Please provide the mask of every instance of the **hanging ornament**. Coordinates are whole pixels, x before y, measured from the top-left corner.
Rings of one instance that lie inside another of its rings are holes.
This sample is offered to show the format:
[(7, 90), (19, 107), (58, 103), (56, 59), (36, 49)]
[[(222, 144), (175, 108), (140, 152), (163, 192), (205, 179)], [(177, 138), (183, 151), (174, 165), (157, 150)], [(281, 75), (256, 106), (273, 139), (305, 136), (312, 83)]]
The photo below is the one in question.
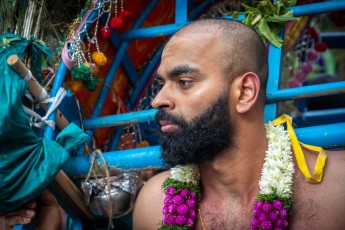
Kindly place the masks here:
[[(118, 2), (119, 1), (115, 0), (114, 5), (114, 17), (111, 18), (109, 24), (110, 28), (119, 31), (117, 30), (121, 30), (123, 28), (125, 19), (127, 17), (127, 19), (129, 15), (124, 15), (125, 17), (118, 16), (118, 9), (117, 4), (118, 6)], [(123, 0), (121, 2), (121, 13), (123, 10)], [(125, 14), (127, 14), (126, 12)]]
[(96, 51), (92, 53), (92, 59), (96, 65), (101, 67), (105, 65), (107, 63), (107, 59), (105, 55), (101, 52), (100, 51)]
[(91, 76), (91, 74), (90, 69), (84, 64), (82, 64), (78, 66), (72, 68), (71, 73), (71, 74), (75, 79), (84, 81), (90, 78)]
[(317, 40), (319, 39), (319, 34), (314, 27), (309, 27), (306, 32), (307, 35), (310, 35), (311, 38)]
[(315, 61), (319, 59), (320, 58), (320, 54), (313, 48), (309, 49), (308, 49), (306, 53), (307, 57), (307, 61)]
[(113, 18), (111, 18), (109, 25), (111, 29), (119, 30), (120, 29), (123, 27), (124, 23), (123, 19), (118, 17), (115, 18), (114, 16)]
[(102, 28), (101, 29), (101, 37), (104, 39), (109, 39), (111, 36), (111, 31), (109, 27), (110, 26), (105, 25), (107, 26), (105, 26)]
[(309, 62), (303, 62), (301, 66), (301, 71), (302, 69), (303, 73), (307, 74), (312, 72), (313, 70), (313, 65)]
[(107, 19), (105, 25), (100, 28), (101, 33), (101, 37), (104, 39), (109, 39), (111, 36), (111, 31), (109, 27), (109, 22), (111, 14), (112, 5), (112, 1), (109, 2), (109, 7), (107, 11), (104, 11), (108, 13)]
[(131, 12), (126, 10), (122, 10), (119, 15), (121, 19), (125, 22), (128, 22), (131, 18), (132, 14)]
[(94, 91), (96, 88), (98, 84), (98, 79), (94, 77), (89, 78), (87, 81), (84, 82), (85, 87), (90, 91)]
[(129, 21), (131, 17), (131, 12), (130, 12), (126, 10), (124, 10), (124, 0), (121, 0), (120, 6), (120, 10), (121, 10), (119, 15), (121, 19), (125, 22)]
[(327, 49), (327, 44), (322, 42), (317, 42), (319, 43), (316, 43), (314, 47), (316, 51), (321, 52), (325, 52)]
[(73, 80), (73, 81), (70, 86), (70, 91), (75, 94), (77, 93), (82, 89), (83, 83), (81, 80)]
[(83, 63), (90, 69), (91, 75), (93, 75), (93, 76), (98, 74), (100, 70), (100, 67), (98, 66), (94, 63), (93, 63), (85, 62), (87, 63)]

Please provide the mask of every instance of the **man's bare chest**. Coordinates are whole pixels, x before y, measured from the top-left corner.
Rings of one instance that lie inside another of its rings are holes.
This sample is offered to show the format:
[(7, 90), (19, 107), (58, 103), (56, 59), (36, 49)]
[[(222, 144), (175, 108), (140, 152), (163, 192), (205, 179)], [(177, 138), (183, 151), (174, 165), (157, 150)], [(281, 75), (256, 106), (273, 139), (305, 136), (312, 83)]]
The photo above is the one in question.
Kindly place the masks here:
[(251, 207), (247, 207), (243, 208), (238, 205), (229, 203), (231, 204), (225, 205), (226, 204), (218, 205), (204, 205), (198, 212), (196, 225), (196, 229), (206, 230), (219, 229), (250, 229), (252, 212)]

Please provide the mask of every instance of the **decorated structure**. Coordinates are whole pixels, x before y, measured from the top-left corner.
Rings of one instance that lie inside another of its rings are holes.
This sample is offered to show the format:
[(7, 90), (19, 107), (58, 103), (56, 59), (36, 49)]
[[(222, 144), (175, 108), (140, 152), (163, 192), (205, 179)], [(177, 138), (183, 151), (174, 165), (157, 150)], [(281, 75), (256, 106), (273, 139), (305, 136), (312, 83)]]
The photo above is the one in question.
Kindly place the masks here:
[[(50, 186), (70, 218), (73, 229), (81, 229), (90, 222), (95, 228), (114, 227), (120, 229), (131, 229), (130, 212), (141, 183), (155, 171), (170, 168), (161, 161), (154, 116), (157, 110), (150, 108), (150, 102), (158, 90), (154, 77), (166, 39), (188, 22), (201, 18), (214, 17), (235, 18), (255, 28), (266, 42), (269, 55), (269, 77), (267, 89), (267, 103), (265, 109), (265, 121), (272, 121), (284, 112), (295, 118), (296, 134), (300, 141), (326, 148), (340, 148), (345, 146), (345, 110), (341, 101), (333, 107), (314, 111), (308, 108), (306, 98), (345, 93), (344, 70), (339, 71), (339, 79), (331, 78), (332, 82), (319, 85), (306, 85), (321, 74), (335, 75), (335, 69), (325, 64), (331, 57), (326, 51), (333, 48), (344, 48), (342, 40), (345, 36), (343, 32), (322, 33), (324, 20), (340, 32), (344, 29), (343, 21), (345, 2), (278, 1), (274, 4), (268, 0), (254, 6), (249, 0), (246, 5), (241, 5), (241, 1), (155, 0), (100, 0), (86, 2), (79, 16), (67, 26), (64, 42), (55, 54), (55, 58), (41, 57), (45, 50), (43, 43), (24, 31), (23, 36), (8, 34), (1, 35), (1, 60), (7, 60), (6, 70), (25, 79), (33, 101), (26, 99), (22, 102), (36, 112), (29, 112), (31, 127), (38, 139), (59, 141), (70, 124), (81, 134), (81, 140), (75, 140), (71, 137), (67, 138), (68, 143), (74, 141), (70, 157), (56, 164), (57, 169), (32, 191), (27, 199), (39, 194), (56, 175), (55, 182)], [(191, 187), (174, 190), (175, 186), (167, 183), (164, 188), (168, 197), (182, 195), (193, 211), (199, 195), (198, 188)], [(258, 214), (252, 218), (259, 221), (259, 214), (267, 209), (272, 213), (286, 212), (289, 208), (284, 197), (279, 197), (268, 207), (257, 201), (255, 208)], [(189, 209), (181, 205), (180, 209), (173, 212), (183, 214), (179, 221), (164, 219), (162, 227), (181, 223), (182, 226), (193, 227), (193, 219), (185, 215)], [(1, 211), (9, 211), (23, 204), (9, 197), (10, 191), (0, 196), (14, 201), (7, 204), (1, 203)], [(18, 52), (8, 51), (26, 43), (32, 44), (32, 49)], [(5, 125), (1, 125), (1, 138), (2, 143), (10, 139), (4, 136)], [(0, 156), (11, 156), (9, 151), (1, 147)], [(36, 101), (43, 101), (49, 105), (37, 108)], [(263, 189), (258, 196), (264, 197), (268, 194)], [(18, 84), (23, 88), (25, 84), (17, 77)], [(58, 65), (51, 65), (53, 58)], [(42, 72), (40, 61), (45, 64)], [(5, 181), (8, 176), (0, 174)], [(32, 9), (33, 0), (28, 3)], [(282, 228), (286, 218), (282, 218)], [(59, 98), (59, 104), (53, 103)], [(82, 139), (84, 144), (78, 147)], [(290, 157), (286, 155), (288, 165)], [(291, 99), (298, 99), (291, 104)], [(58, 90), (62, 87), (68, 91)], [(162, 210), (167, 213), (173, 211)]]

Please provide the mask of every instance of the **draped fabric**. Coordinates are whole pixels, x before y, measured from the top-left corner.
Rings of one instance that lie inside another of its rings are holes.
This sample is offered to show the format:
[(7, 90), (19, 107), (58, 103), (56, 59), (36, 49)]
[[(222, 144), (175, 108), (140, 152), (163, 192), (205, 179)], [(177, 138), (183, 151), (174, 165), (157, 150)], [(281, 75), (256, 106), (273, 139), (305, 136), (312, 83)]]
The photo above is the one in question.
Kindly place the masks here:
[[(16, 54), (21, 58), (28, 46), (35, 46), (32, 40), (24, 39), (15, 35), (11, 35), (10, 39), (4, 35), (0, 35), (0, 141), (0, 211), (11, 211), (19, 207), (28, 201), (33, 199), (37, 196), (49, 185), (70, 155), (70, 153), (76, 150), (78, 145), (82, 143), (88, 136), (76, 125), (72, 123), (60, 132), (54, 141), (38, 137), (31, 128), (28, 117), (23, 110), (22, 98), (28, 84), (18, 76), (7, 64), (6, 60), (10, 55)], [(36, 46), (37, 52), (41, 47)]]

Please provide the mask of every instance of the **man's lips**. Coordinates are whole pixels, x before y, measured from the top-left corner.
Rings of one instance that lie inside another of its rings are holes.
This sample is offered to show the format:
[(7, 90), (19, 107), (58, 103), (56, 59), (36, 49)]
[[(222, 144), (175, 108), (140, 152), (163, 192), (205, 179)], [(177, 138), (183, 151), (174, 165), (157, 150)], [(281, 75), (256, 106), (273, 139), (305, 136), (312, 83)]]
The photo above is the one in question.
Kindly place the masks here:
[(159, 125), (161, 126), (161, 131), (164, 132), (170, 132), (175, 131), (179, 128), (177, 124), (173, 123), (174, 122), (167, 121), (161, 120), (163, 121), (159, 121)]

